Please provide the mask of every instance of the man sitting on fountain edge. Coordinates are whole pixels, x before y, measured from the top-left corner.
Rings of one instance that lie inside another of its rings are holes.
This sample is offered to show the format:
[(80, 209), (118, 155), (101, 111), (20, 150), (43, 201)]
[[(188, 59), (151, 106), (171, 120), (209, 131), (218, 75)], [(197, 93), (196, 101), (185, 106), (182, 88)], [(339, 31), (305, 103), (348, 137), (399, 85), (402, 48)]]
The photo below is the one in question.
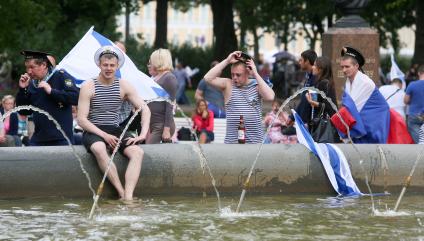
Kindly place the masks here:
[(107, 175), (110, 181), (117, 191), (121, 199), (126, 200), (133, 200), (133, 193), (139, 178), (144, 151), (137, 144), (145, 139), (149, 128), (150, 118), (150, 111), (144, 101), (140, 98), (135, 90), (130, 83), (122, 79), (118, 79), (115, 75), (116, 71), (124, 65), (124, 54), (118, 49), (111, 46), (104, 46), (97, 50), (94, 57), (95, 62), (100, 69), (99, 77), (85, 81), (81, 87), (78, 108), (78, 124), (84, 129), (83, 142), (88, 151), (93, 153), (102, 171), (106, 172), (110, 158), (107, 151), (107, 147), (114, 148), (118, 145), (119, 137), (123, 130), (120, 126), (119, 114), (121, 105), (124, 100), (128, 100), (137, 110), (141, 108), (142, 112), (142, 127), (140, 135), (136, 137), (131, 137), (127, 132), (120, 144), (119, 151), (129, 158), (129, 161), (125, 175), (125, 188), (121, 182), (115, 164), (111, 161), (109, 171)]

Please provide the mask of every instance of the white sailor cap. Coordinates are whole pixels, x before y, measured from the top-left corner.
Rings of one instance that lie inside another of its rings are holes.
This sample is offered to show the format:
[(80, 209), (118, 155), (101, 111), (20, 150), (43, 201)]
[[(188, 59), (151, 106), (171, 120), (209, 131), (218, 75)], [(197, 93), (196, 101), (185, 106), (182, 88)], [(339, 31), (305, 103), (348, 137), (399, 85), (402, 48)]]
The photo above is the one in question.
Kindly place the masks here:
[(125, 61), (125, 59), (124, 55), (121, 50), (120, 51), (117, 47), (111, 46), (103, 46), (96, 51), (94, 56), (94, 60), (97, 66), (100, 66), (100, 59), (103, 55), (107, 54), (111, 54), (115, 56), (118, 60), (118, 69), (122, 67)]

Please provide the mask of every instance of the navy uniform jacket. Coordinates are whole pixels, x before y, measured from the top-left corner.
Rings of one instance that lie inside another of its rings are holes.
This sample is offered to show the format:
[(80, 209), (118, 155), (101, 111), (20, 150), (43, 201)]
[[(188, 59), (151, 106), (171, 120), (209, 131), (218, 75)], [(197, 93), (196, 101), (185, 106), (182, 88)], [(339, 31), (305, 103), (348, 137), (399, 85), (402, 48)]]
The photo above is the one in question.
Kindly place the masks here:
[[(70, 140), (73, 141), (73, 128), (72, 105), (77, 105), (78, 103), (79, 89), (76, 87), (74, 78), (65, 71), (61, 70), (55, 72), (51, 78), (48, 81), (52, 89), (51, 94), (47, 94), (43, 88), (36, 88), (34, 80), (30, 80), (30, 83), (27, 88), (20, 88), (16, 97), (16, 102), (17, 106), (30, 105), (37, 107), (49, 113), (60, 125)], [(35, 126), (33, 137), (32, 137), (35, 142), (41, 142), (65, 140), (63, 136), (55, 126), (55, 124), (44, 115), (34, 111), (33, 115), (33, 119)], [(24, 115), (30, 115), (33, 111), (21, 111), (20, 113)]]

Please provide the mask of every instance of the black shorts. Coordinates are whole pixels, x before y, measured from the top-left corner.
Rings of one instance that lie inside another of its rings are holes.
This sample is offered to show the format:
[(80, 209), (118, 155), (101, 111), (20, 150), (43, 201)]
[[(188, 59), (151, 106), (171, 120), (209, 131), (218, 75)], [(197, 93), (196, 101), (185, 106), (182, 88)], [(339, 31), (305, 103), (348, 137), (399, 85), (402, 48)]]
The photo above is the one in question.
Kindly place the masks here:
[[(108, 149), (110, 146), (104, 140), (103, 138), (93, 133), (88, 132), (84, 131), (82, 139), (82, 144), (84, 145), (88, 152), (91, 152), (90, 148), (93, 143), (97, 142), (104, 142)], [(98, 128), (107, 133), (115, 136), (119, 138), (122, 133), (123, 129), (124, 128), (113, 126), (97, 126)], [(121, 143), (120, 144), (119, 150), (122, 154), (126, 147), (131, 146), (126, 144), (126, 139), (132, 137), (128, 131), (127, 131), (124, 136)]]

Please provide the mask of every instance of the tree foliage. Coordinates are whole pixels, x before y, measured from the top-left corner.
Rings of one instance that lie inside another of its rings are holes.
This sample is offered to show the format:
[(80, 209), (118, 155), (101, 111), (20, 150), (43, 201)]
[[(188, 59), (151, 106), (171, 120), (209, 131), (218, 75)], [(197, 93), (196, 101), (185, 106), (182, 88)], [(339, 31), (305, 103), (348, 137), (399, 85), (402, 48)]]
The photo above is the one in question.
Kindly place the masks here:
[(380, 39), (380, 46), (387, 47), (392, 46), (396, 53), (402, 48), (399, 37), (398, 30), (404, 27), (408, 27), (412, 26), (415, 22), (414, 10), (415, 8), (415, 0), (372, 0), (369, 4), (365, 9), (363, 16), (366, 21), (374, 28), (378, 31)]
[(23, 49), (43, 50), (52, 53), (59, 60), (71, 49), (91, 26), (94, 26), (96, 31), (100, 32), (111, 39), (117, 39), (119, 35), (116, 30), (117, 26), (116, 16), (121, 12), (121, 8), (124, 0), (91, 0), (87, 1), (71, 0), (2, 0), (0, 3), (0, 31), (0, 51), (7, 52), (9, 57), (18, 68), (22, 68), (22, 58), (19, 53)]

